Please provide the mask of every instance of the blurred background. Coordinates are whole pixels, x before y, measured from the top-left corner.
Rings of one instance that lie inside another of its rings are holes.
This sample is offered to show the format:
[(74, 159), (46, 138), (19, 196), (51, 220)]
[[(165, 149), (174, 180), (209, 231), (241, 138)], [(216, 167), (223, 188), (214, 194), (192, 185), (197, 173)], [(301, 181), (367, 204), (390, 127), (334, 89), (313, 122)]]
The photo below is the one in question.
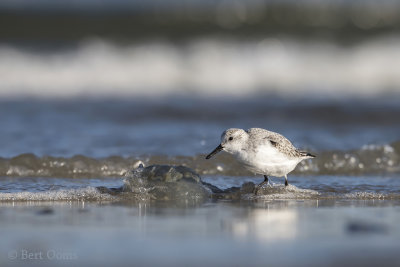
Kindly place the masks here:
[(399, 53), (400, 5), (397, 1), (365, 1), (313, 0), (291, 1), (252, 0), (246, 1), (188, 1), (170, 0), (166, 1), (116, 0), (53, 1), (3, 0), (0, 4), (0, 54), (1, 96), (67, 97), (84, 96), (162, 96), (175, 94), (210, 96), (246, 96), (263, 93), (287, 96), (318, 95), (339, 95), (366, 96), (398, 93), (400, 82)]
[(317, 152), (331, 150), (353, 150), (370, 145), (385, 145), (399, 140), (400, 126), (400, 30), (400, 3), (396, 1), (283, 0), (213, 1), (145, 0), (81, 0), (77, 1), (49, 0), (2, 0), (0, 4), (0, 121), (2, 125), (0, 132), (0, 156), (8, 158), (25, 153), (69, 157), (78, 154), (96, 158), (116, 155), (124, 157), (146, 155), (192, 156), (206, 154), (218, 144), (221, 131), (231, 127), (261, 127), (280, 132), (289, 137), (298, 146)]

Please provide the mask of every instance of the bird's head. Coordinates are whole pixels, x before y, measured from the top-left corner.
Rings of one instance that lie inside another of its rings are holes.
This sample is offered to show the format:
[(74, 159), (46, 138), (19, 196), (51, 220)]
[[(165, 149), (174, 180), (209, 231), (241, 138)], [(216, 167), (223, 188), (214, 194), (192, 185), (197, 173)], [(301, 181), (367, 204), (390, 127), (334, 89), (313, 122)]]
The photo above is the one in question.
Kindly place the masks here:
[(209, 159), (214, 155), (223, 150), (229, 153), (234, 154), (238, 151), (240, 151), (241, 150), (243, 145), (247, 139), (247, 133), (242, 129), (232, 128), (223, 132), (221, 136), (221, 144), (216, 148), (208, 155), (207, 155), (206, 159)]

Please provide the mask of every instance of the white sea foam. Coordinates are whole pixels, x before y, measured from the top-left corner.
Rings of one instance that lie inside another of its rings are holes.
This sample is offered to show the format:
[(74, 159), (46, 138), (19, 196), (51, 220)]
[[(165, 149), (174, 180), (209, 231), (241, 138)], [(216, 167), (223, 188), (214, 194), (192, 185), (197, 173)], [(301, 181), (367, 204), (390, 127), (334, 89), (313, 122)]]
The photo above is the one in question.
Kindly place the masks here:
[(203, 39), (180, 45), (164, 42), (145, 42), (122, 46), (98, 40), (82, 43), (74, 49), (41, 53), (0, 44), (0, 96), (31, 95), (41, 97), (70, 97), (82, 95), (94, 96), (109, 95), (117, 96), (138, 95), (150, 96), (183, 93), (194, 93), (202, 95), (228, 95), (239, 96), (264, 92), (286, 95), (314, 94), (318, 92), (324, 94), (370, 96), (386, 93), (400, 93), (400, 68), (395, 67), (400, 61), (400, 36), (391, 36), (367, 41), (346, 47), (324, 42), (302, 42), (295, 40), (266, 39), (240, 42), (220, 39)]
[(373, 192), (351, 192), (353, 193), (348, 193), (340, 195), (335, 196), (335, 198), (352, 199), (362, 199), (360, 200), (366, 199), (364, 200), (373, 199), (398, 199), (400, 195), (396, 194), (392, 194)]
[(84, 188), (75, 189), (59, 190), (38, 192), (30, 192), (26, 191), (22, 192), (4, 193), (0, 193), (0, 201), (103, 201), (113, 200), (115, 198), (108, 194), (103, 194), (99, 192), (96, 188), (92, 187), (88, 187)]

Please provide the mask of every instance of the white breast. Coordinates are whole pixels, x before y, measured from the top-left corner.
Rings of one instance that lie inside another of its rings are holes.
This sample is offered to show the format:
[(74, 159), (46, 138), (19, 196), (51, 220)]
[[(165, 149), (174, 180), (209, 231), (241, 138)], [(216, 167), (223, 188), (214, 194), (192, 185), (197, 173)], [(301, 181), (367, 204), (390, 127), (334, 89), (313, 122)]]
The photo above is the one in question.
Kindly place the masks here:
[(257, 174), (280, 177), (286, 175), (294, 169), (301, 159), (289, 157), (286, 155), (278, 151), (275, 147), (271, 146), (262, 146), (258, 147), (257, 151), (251, 151), (241, 150), (236, 156), (239, 161), (243, 164), (245, 168)]

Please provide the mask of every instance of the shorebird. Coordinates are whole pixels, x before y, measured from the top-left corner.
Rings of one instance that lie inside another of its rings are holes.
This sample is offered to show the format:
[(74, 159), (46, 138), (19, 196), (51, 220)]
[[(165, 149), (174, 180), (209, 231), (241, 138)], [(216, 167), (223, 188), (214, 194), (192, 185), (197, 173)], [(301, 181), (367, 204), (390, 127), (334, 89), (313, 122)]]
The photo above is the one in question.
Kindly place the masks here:
[(247, 130), (232, 128), (223, 132), (221, 136), (221, 144), (216, 147), (211, 153), (206, 156), (206, 159), (209, 159), (220, 151), (225, 151), (235, 156), (238, 161), (243, 164), (245, 168), (254, 173), (264, 175), (264, 181), (258, 185), (256, 191), (264, 185), (269, 183), (268, 176), (285, 177), (285, 186), (289, 186), (287, 174), (294, 170), (298, 163), (305, 159), (314, 158), (315, 156), (307, 152), (301, 151), (294, 147), (292, 143), (285, 137), (278, 133), (259, 128), (252, 128)]

